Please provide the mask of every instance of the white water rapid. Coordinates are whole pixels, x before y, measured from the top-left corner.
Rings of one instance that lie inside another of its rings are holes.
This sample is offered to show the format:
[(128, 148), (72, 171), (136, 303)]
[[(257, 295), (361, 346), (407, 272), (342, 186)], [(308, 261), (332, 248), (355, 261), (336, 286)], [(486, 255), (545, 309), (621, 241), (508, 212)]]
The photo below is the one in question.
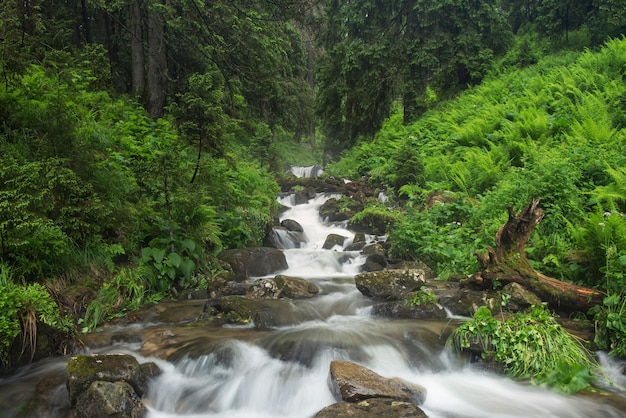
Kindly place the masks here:
[(355, 235), (340, 225), (323, 224), (318, 215), (319, 206), (330, 197), (320, 195), (307, 204), (294, 206), (290, 198), (281, 199), (281, 204), (290, 207), (280, 218), (295, 220), (302, 225), (307, 239), (305, 247), (284, 249), (289, 266), (284, 274), (302, 277), (315, 282), (323, 290), (315, 300), (286, 302), (294, 305), (293, 309), (305, 313), (298, 316), (300, 320), (289, 325), (279, 327), (251, 342), (227, 339), (219, 343), (215, 350), (195, 358), (185, 357), (174, 364), (162, 363), (166, 371), (152, 387), (149, 397), (153, 402), (150, 406), (149, 418), (206, 418), (213, 417), (236, 418), (308, 418), (335, 401), (327, 384), (330, 361), (340, 359), (357, 362), (386, 377), (399, 377), (427, 388), (426, 402), (420, 407), (432, 418), (463, 417), (489, 418), (606, 417), (620, 416), (608, 408), (580, 399), (562, 396), (550, 391), (525, 385), (463, 365), (436, 342), (445, 324), (434, 321), (393, 321), (371, 317), (369, 313), (370, 302), (355, 287), (353, 277), (362, 261), (358, 253), (345, 253), (339, 249), (323, 250), (322, 246), (327, 235), (333, 233), (345, 236), (347, 246)]
[[(294, 205), (290, 197), (280, 201), (289, 208), (280, 218), (295, 220), (304, 228), (304, 244), (283, 249), (290, 268), (280, 273), (304, 278), (317, 284), (322, 291), (313, 299), (276, 301), (283, 306), (276, 313), (279, 325), (268, 330), (256, 330), (251, 327), (193, 328), (194, 337), (176, 346), (175, 354), (165, 358), (141, 357), (142, 342), (110, 344), (100, 352), (129, 352), (137, 356), (140, 362), (155, 361), (163, 370), (162, 375), (153, 381), (146, 398), (149, 418), (309, 418), (325, 407), (336, 402), (328, 386), (329, 364), (334, 359), (356, 362), (386, 377), (398, 377), (425, 387), (427, 391), (425, 403), (420, 406), (430, 418), (560, 418), (621, 417), (620, 413), (610, 407), (576, 397), (566, 397), (544, 389), (528, 386), (472, 367), (445, 348), (445, 340), (450, 324), (460, 319), (452, 317), (442, 321), (394, 320), (373, 317), (370, 313), (372, 302), (360, 294), (354, 283), (354, 277), (363, 261), (358, 252), (346, 252), (340, 248), (322, 249), (326, 236), (331, 233), (345, 236), (347, 246), (355, 236), (342, 225), (327, 225), (319, 219), (318, 208), (329, 197), (321, 195), (302, 205)], [(0, 408), (10, 404), (28, 384), (27, 373), (0, 382)], [(39, 416), (50, 418), (65, 417), (57, 414), (52, 406)], [(188, 332), (184, 325), (172, 332), (172, 348), (178, 335)], [(57, 360), (49, 370), (57, 374), (64, 364)], [(1, 416), (18, 417), (18, 411)], [(146, 329), (156, 324), (144, 324)]]

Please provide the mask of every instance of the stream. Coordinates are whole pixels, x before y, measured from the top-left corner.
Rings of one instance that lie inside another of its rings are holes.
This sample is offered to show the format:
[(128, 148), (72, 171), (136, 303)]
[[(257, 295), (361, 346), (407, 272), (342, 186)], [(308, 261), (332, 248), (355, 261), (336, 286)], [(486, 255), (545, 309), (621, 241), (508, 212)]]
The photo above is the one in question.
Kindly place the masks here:
[[(347, 237), (344, 248), (352, 242), (354, 233), (346, 229), (345, 224), (328, 224), (319, 219), (318, 209), (330, 195), (319, 195), (305, 204), (295, 205), (292, 195), (279, 200), (290, 209), (281, 214), (281, 219), (293, 219), (303, 226), (306, 242), (291, 239), (286, 231), (281, 231), (281, 240), (289, 268), (280, 274), (304, 278), (313, 282), (320, 288), (320, 293), (312, 299), (276, 301), (276, 325), (268, 330), (258, 330), (252, 326), (229, 326), (214, 328), (196, 325), (193, 318), (202, 312), (202, 301), (193, 300), (170, 303), (175, 313), (166, 320), (158, 316), (146, 316), (134, 323), (111, 325), (87, 341), (87, 353), (131, 353), (142, 362), (154, 361), (164, 372), (151, 383), (146, 399), (149, 418), (202, 418), (215, 417), (240, 418), (312, 417), (323, 408), (336, 402), (328, 386), (329, 363), (333, 360), (346, 360), (358, 363), (385, 377), (398, 377), (427, 388), (426, 401), (420, 407), (431, 418), (623, 417), (622, 413), (611, 407), (586, 398), (562, 396), (549, 390), (526, 385), (474, 367), (446, 348), (445, 337), (462, 318), (447, 318), (443, 320), (393, 320), (370, 316), (372, 302), (357, 290), (353, 279), (364, 259), (358, 252), (345, 251), (341, 248), (322, 249), (326, 236), (331, 233)], [(48, 391), (36, 416), (51, 418), (71, 416), (67, 407), (67, 392), (63, 378), (66, 359), (60, 358), (39, 362), (22, 369), (12, 376), (0, 379), (0, 417), (19, 417), (19, 404), (33, 397), (34, 388), (47, 381)], [(607, 368), (616, 367), (607, 360)], [(369, 240), (381, 239), (368, 235)]]

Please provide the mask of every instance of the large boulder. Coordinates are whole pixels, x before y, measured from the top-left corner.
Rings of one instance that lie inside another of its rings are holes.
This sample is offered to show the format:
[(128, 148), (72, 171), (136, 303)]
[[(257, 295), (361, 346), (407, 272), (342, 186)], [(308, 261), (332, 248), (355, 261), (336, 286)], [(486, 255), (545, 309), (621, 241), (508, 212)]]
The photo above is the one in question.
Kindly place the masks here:
[(365, 263), (361, 267), (361, 272), (369, 272), (380, 271), (385, 269), (387, 265), (387, 260), (383, 246), (379, 243), (372, 243), (374, 244), (369, 244), (364, 247), (361, 252), (366, 258)]
[(304, 230), (302, 226), (296, 221), (292, 219), (286, 219), (282, 221), (281, 222), (281, 226), (292, 232), (303, 232)]
[(261, 279), (256, 281), (247, 289), (245, 294), (247, 298), (256, 299), (278, 299), (281, 295), (281, 291), (278, 287), (276, 283), (273, 279)]
[(266, 299), (255, 299), (237, 296), (228, 296), (217, 299), (209, 299), (205, 304), (203, 308), (204, 312), (199, 319), (207, 322), (212, 325), (237, 324), (249, 324), (253, 322), (256, 328), (265, 329), (275, 325), (274, 310), (275, 305), (270, 302), (274, 302)]
[(387, 398), (372, 398), (355, 403), (347, 403), (343, 402), (330, 405), (317, 413), (313, 418), (379, 418), (383, 417), (404, 418), (428, 418), (428, 416), (417, 406), (412, 403), (408, 402), (399, 401)]
[(319, 293), (319, 288), (312, 282), (302, 278), (283, 275), (276, 275), (274, 280), (281, 292), (281, 296), (286, 298), (297, 299), (311, 298)]
[(372, 314), (376, 316), (380, 316), (389, 318), (406, 319), (442, 319), (448, 317), (444, 307), (432, 301), (423, 302), (419, 304), (412, 304), (404, 300), (400, 301), (397, 301), (382, 303), (373, 307)]
[(426, 395), (426, 389), (419, 385), (408, 382), (398, 378), (386, 378), (365, 367), (348, 361), (335, 360), (330, 363), (329, 385), (334, 397), (339, 401), (354, 402), (359, 402), (367, 399), (376, 398), (387, 398), (405, 402), (409, 402), (419, 405), (425, 401)]
[(142, 368), (135, 357), (125, 354), (110, 354), (108, 355), (78, 355), (69, 359), (66, 367), (67, 377), (67, 386), (69, 399), (71, 405), (75, 405), (78, 398), (84, 392), (96, 381), (116, 382), (121, 381), (128, 383), (140, 398), (146, 390), (148, 377), (144, 375), (145, 368)]
[(76, 404), (76, 418), (140, 418), (145, 415), (146, 409), (138, 396), (133, 389), (128, 383), (121, 381), (116, 382), (98, 381), (94, 381), (85, 392), (78, 397)]
[(297, 299), (310, 298), (319, 293), (319, 288), (313, 283), (307, 280), (301, 278), (283, 275), (278, 275), (273, 279), (261, 279), (254, 282), (246, 291), (246, 297), (254, 299), (273, 299), (286, 298)]
[(355, 282), (358, 289), (364, 296), (383, 301), (391, 301), (408, 299), (411, 293), (416, 291), (422, 287), (426, 283), (424, 270), (418, 269), (407, 269), (403, 270), (395, 269), (360, 273), (355, 276)]
[(265, 276), (280, 270), (284, 270), (288, 268), (287, 262), (283, 252), (275, 248), (265, 247), (249, 247), (250, 248), (224, 250), (217, 256), (220, 260), (227, 263), (236, 275), (244, 277), (256, 277)]
[(337, 234), (329, 234), (326, 238), (324, 243), (323, 245), (323, 249), (331, 249), (335, 247), (336, 246), (343, 248), (344, 242), (346, 241), (347, 237)]

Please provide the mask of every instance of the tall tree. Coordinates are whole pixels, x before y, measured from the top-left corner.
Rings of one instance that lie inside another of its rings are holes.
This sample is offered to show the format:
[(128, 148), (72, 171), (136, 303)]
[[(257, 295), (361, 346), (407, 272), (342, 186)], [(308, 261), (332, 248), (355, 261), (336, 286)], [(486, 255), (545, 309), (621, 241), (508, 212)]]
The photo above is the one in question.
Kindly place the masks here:
[(327, 52), (319, 68), (318, 110), (323, 118), (327, 134), (331, 139), (330, 143), (337, 149), (352, 145), (361, 136), (369, 136), (378, 130), (389, 113), (393, 100), (402, 99), (405, 112), (405, 122), (410, 122), (427, 108), (428, 87), (437, 95), (446, 95), (468, 84), (480, 81), (494, 56), (503, 52), (510, 37), (510, 30), (500, 10), (491, 2), (484, 0), (469, 2), (458, 0), (407, 0), (385, 1), (359, 0), (347, 2), (329, 0), (326, 7), (327, 25), (322, 42)]

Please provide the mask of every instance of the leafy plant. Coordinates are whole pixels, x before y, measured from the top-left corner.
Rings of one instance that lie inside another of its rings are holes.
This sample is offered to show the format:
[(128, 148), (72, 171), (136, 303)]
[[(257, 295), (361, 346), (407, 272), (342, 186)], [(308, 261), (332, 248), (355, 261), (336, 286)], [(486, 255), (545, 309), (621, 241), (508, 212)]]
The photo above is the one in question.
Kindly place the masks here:
[(6, 264), (0, 262), (0, 362), (5, 366), (9, 365), (9, 349), (14, 343), (16, 338), (21, 334), (22, 338), (21, 342), (22, 354), (29, 350), (32, 359), (37, 343), (37, 323), (43, 323), (61, 332), (69, 332), (74, 327), (70, 320), (63, 315), (45, 287), (38, 283), (29, 284), (24, 286), (13, 283), (13, 274)]
[(459, 351), (468, 349), (472, 346), (478, 346), (482, 352), (482, 357), (500, 363), (508, 374), (517, 378), (530, 379), (533, 383), (546, 385), (566, 393), (574, 393), (590, 385), (594, 373), (598, 373), (599, 367), (577, 338), (566, 332), (554, 319), (543, 305), (535, 305), (526, 313), (516, 313), (500, 321), (493, 317), (490, 310), (484, 306), (478, 309), (472, 320), (466, 322), (457, 328), (451, 337), (451, 344)]
[(484, 242), (468, 222), (473, 212), (474, 208), (471, 203), (458, 195), (455, 201), (444, 203), (436, 203), (431, 207), (421, 211), (414, 210), (407, 213), (390, 233), (391, 253), (397, 257), (417, 259), (424, 262), (436, 271), (438, 277), (444, 279), (454, 274), (469, 274), (475, 271), (477, 263), (473, 253), (484, 246)]
[(429, 304), (436, 303), (437, 301), (435, 293), (430, 289), (423, 285), (418, 292), (417, 290), (414, 295), (406, 301), (409, 306), (419, 306), (423, 304)]

